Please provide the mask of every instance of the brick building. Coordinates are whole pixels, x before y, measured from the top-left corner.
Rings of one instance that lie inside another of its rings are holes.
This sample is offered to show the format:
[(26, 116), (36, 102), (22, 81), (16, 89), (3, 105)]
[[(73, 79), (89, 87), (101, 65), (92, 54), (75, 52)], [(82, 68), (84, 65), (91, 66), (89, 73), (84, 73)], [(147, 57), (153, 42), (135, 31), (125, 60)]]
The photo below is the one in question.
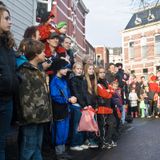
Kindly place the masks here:
[(156, 6), (158, 7), (153, 7), (134, 13), (122, 34), (122, 44), (123, 50), (124, 66), (126, 69), (130, 69), (131, 73), (134, 73), (139, 76), (144, 75), (148, 76), (148, 74), (153, 72), (154, 73), (159, 69), (160, 65), (160, 6)]
[(68, 29), (67, 33), (72, 39), (74, 43), (73, 49), (74, 48), (77, 52), (77, 54), (80, 58), (83, 57), (83, 54), (86, 53), (86, 49), (85, 34), (85, 21), (86, 15), (89, 11), (86, 7), (82, 0), (53, 0), (53, 12), (56, 14), (55, 21), (57, 23), (61, 21), (66, 21), (68, 25)]
[(123, 63), (122, 52), (122, 48), (120, 47), (116, 47), (112, 48), (108, 48), (109, 52), (109, 63)]
[(106, 67), (109, 62), (109, 50), (104, 46), (99, 46), (95, 47), (96, 58), (95, 61), (96, 66), (102, 66)]
[(95, 56), (96, 54), (95, 53), (95, 49), (86, 39), (86, 54), (90, 59), (90, 60), (94, 62), (96, 58)]

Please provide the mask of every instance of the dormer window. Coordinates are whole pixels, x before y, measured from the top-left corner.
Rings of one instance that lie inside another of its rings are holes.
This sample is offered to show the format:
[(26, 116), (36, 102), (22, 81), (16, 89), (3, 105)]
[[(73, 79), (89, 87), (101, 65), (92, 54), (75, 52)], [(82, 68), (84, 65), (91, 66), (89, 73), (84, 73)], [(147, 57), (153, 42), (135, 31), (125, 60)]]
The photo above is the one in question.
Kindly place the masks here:
[(154, 20), (155, 18), (154, 14), (151, 13), (151, 10), (149, 10), (149, 14), (147, 20), (150, 21)]
[(136, 24), (134, 25), (138, 25), (142, 23), (142, 19), (139, 17), (138, 16), (136, 13), (136, 18), (134, 23)]

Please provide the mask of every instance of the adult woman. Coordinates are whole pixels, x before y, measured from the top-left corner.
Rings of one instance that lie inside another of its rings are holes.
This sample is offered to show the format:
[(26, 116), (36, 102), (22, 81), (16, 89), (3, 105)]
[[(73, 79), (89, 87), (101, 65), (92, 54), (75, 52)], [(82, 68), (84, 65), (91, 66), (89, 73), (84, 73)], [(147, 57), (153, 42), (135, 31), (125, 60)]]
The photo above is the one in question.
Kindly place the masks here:
[(15, 72), (15, 54), (13, 48), (15, 44), (11, 32), (10, 33), (11, 23), (10, 13), (7, 8), (1, 7), (0, 8), (0, 158), (1, 160), (5, 160), (5, 139), (8, 131), (10, 127), (10, 123), (12, 115), (13, 98), (14, 92), (16, 88), (17, 82), (17, 80)]

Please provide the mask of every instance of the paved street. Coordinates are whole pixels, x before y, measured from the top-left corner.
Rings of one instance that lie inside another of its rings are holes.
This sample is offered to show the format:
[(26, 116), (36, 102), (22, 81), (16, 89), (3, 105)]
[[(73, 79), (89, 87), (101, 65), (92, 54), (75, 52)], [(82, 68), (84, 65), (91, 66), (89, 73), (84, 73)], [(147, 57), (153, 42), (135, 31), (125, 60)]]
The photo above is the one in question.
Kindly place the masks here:
[[(101, 151), (97, 149), (97, 150), (90, 150), (79, 152), (72, 152), (74, 156), (74, 160), (159, 160), (160, 154), (160, 125), (160, 120), (158, 119), (136, 119), (121, 136), (120, 140), (118, 142), (118, 147), (108, 150)], [(16, 150), (12, 148), (14, 147), (12, 146), (9, 147), (8, 156), (8, 160), (15, 160), (16, 158)], [(50, 155), (44, 152), (45, 158), (44, 160), (50, 160), (54, 159), (53, 153), (49, 154), (52, 156), (48, 156)]]

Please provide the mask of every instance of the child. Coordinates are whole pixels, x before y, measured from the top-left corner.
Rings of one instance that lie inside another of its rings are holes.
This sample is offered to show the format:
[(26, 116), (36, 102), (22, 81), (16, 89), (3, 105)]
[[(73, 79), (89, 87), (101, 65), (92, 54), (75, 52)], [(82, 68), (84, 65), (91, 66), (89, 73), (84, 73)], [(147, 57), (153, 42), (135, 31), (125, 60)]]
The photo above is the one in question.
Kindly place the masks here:
[(138, 116), (138, 98), (137, 93), (136, 93), (134, 88), (132, 88), (130, 94), (129, 92), (129, 97), (131, 109), (131, 115), (133, 118), (137, 118)]
[[(149, 94), (149, 88), (150, 87), (146, 86), (145, 85), (144, 90), (141, 95), (142, 99), (144, 102), (144, 103), (143, 105), (143, 102), (142, 103), (142, 105), (141, 102), (140, 103), (142, 106), (140, 106), (140, 108), (144, 108), (142, 109), (141, 113), (141, 116), (144, 117), (144, 116), (148, 118), (150, 118), (148, 114), (149, 108), (150, 108), (149, 101), (149, 96), (148, 98)], [(145, 104), (145, 106), (143, 107), (143, 106), (144, 105)], [(142, 113), (143, 112), (145, 113)]]
[(52, 129), (52, 140), (54, 141), (55, 145), (55, 150), (57, 158), (58, 159), (64, 159), (71, 158), (70, 155), (66, 154), (65, 145), (68, 137), (69, 129), (69, 104), (73, 104), (77, 101), (76, 97), (72, 96), (71, 97), (70, 90), (64, 77), (67, 73), (69, 65), (69, 63), (63, 59), (56, 59), (58, 60), (54, 61), (54, 70), (56, 73), (56, 74), (53, 78), (50, 84), (50, 88), (51, 96), (53, 104), (53, 115), (54, 121)]
[(147, 117), (148, 109), (145, 103), (145, 97), (146, 97), (145, 93), (144, 93), (140, 95), (141, 99), (140, 102), (139, 107), (141, 111), (141, 118), (145, 118), (146, 115)]
[[(97, 106), (97, 79), (95, 69), (93, 64), (86, 64), (84, 69), (85, 77), (86, 81), (85, 79), (85, 84), (87, 88), (86, 95), (85, 93), (87, 104), (87, 106), (92, 106), (95, 110)], [(88, 144), (90, 148), (97, 148), (98, 146), (96, 142), (96, 138), (97, 138), (95, 134), (95, 133), (90, 132), (86, 133), (88, 134), (87, 136), (89, 144), (88, 142)]]
[(28, 62), (22, 64), (19, 68), (19, 73), (21, 76), (21, 83), (19, 87), (20, 102), (20, 106), (18, 110), (19, 119), (20, 125), (21, 123), (20, 130), (20, 139), (21, 137), (20, 146), (20, 160), (22, 160), (27, 159), (25, 160), (37, 159), (42, 160), (41, 149), (43, 133), (43, 124), (52, 120), (52, 111), (51, 104), (49, 98), (47, 85), (45, 81), (45, 73), (41, 72), (38, 68), (38, 63), (44, 62), (45, 58), (44, 50), (44, 46), (41, 42), (34, 40), (29, 40), (27, 44), (26, 45), (25, 51), (25, 55), (28, 61)]
[(70, 80), (70, 83), (71, 95), (76, 97), (78, 102), (70, 107), (71, 111), (71, 133), (70, 131), (71, 136), (70, 149), (73, 150), (77, 151), (81, 151), (88, 148), (88, 146), (83, 144), (84, 140), (84, 133), (82, 132), (78, 132), (77, 130), (78, 126), (81, 116), (81, 109), (87, 106), (86, 102), (86, 98), (85, 96), (87, 89), (85, 85), (84, 84), (84, 76), (82, 75), (83, 73), (83, 64), (78, 62), (76, 62), (73, 66), (73, 74)]
[(111, 107), (111, 100), (112, 94), (113, 92), (108, 88), (108, 84), (105, 77), (105, 69), (101, 67), (98, 70), (98, 86), (97, 90), (98, 98), (98, 107), (97, 116), (99, 128), (100, 134), (100, 138), (99, 136), (100, 142), (100, 148), (103, 149), (105, 148), (109, 149), (114, 146), (116, 146), (116, 144), (117, 143), (113, 142), (112, 137), (115, 131), (116, 121), (115, 117), (114, 117), (112, 108)]
[(158, 113), (157, 102), (158, 96), (157, 96), (159, 92), (159, 86), (157, 82), (157, 77), (154, 75), (153, 74), (150, 78), (150, 80), (148, 84), (149, 88), (149, 97), (150, 107), (150, 111), (149, 109), (150, 116), (155, 116), (155, 118), (158, 118), (157, 111)]
[(120, 132), (120, 124), (123, 122), (121, 121), (123, 110), (124, 112), (123, 107), (123, 103), (121, 95), (121, 89), (119, 87), (119, 83), (117, 81), (113, 81), (111, 84), (112, 89), (113, 87), (113, 92), (114, 92), (111, 99), (111, 103), (113, 111), (113, 113), (116, 119), (116, 131), (117, 135), (115, 137), (116, 141), (118, 137), (118, 133)]

